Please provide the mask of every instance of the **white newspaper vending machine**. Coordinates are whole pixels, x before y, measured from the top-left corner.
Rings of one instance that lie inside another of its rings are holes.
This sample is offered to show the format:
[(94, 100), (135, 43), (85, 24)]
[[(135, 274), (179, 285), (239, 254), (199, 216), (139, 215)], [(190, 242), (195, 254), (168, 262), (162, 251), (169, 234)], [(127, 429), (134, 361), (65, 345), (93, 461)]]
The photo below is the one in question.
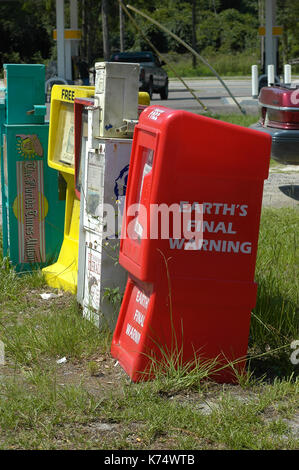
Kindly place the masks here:
[(114, 329), (127, 278), (126, 272), (118, 263), (120, 236), (134, 127), (138, 120), (138, 92), (139, 68), (138, 64), (104, 62), (95, 64), (96, 72), (95, 95), (93, 99), (75, 99), (75, 143), (76, 165), (75, 169), (76, 191), (80, 201), (80, 221), (77, 300), (83, 306), (83, 315), (98, 326), (107, 323), (110, 328)]

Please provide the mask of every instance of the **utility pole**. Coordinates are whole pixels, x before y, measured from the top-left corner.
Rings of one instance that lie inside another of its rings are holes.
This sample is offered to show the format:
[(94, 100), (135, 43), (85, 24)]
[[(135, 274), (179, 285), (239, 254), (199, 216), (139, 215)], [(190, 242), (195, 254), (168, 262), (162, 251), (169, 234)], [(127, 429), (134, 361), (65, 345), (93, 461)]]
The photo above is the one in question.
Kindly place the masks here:
[(101, 12), (102, 16), (102, 22), (103, 42), (103, 51), (104, 59), (105, 61), (109, 60), (110, 56), (109, 32), (108, 23), (108, 0), (102, 0)]
[(56, 17), (57, 39), (57, 76), (65, 79), (66, 74), (65, 63), (65, 50), (64, 29), (65, 25), (64, 14), (64, 0), (56, 0)]
[(119, 17), (120, 35), (120, 52), (124, 52), (125, 48), (124, 47), (124, 17), (122, 9), (121, 4), (119, 4)]
[(265, 41), (265, 51), (266, 55), (265, 62), (265, 66), (266, 74), (268, 69), (268, 65), (274, 65), (274, 73), (276, 76), (277, 72), (277, 38), (273, 36), (273, 26), (275, 26), (276, 16), (276, 0), (266, 0), (265, 5), (266, 24)]

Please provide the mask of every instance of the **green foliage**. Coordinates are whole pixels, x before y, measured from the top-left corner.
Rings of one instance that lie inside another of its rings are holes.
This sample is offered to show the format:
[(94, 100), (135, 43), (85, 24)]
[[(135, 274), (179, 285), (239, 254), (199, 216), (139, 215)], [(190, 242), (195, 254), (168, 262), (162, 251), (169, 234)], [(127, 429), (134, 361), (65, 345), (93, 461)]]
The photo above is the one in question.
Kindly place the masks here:
[(282, 58), (284, 63), (288, 62), (290, 59), (299, 58), (299, 31), (298, 27), (299, 7), (299, 3), (289, 0), (278, 0), (277, 5), (277, 24), (282, 25), (283, 29), (283, 34), (281, 39), (279, 43), (279, 47)]
[(43, 62), (48, 58), (51, 51), (52, 39), (52, 30), (55, 24), (55, 16), (45, 9), (45, 1), (39, 1), (17, 1), (0, 3), (0, 35), (1, 39), (0, 50), (0, 67), (4, 63), (26, 63)]
[(105, 297), (108, 301), (110, 303), (113, 305), (118, 305), (120, 304), (122, 299), (122, 295), (119, 287), (113, 288), (108, 288), (108, 287), (104, 289), (104, 299)]
[(235, 9), (227, 9), (216, 15), (210, 11), (204, 11), (200, 13), (200, 19), (197, 31), (198, 45), (198, 50), (203, 51), (208, 49), (228, 53), (255, 51), (258, 46), (258, 38), (257, 34), (258, 20), (249, 14), (243, 14)]
[[(260, 22), (259, 2), (255, 0), (187, 0), (183, 1), (171, 0), (146, 2), (142, 0), (132, 0), (129, 4), (149, 14), (190, 45), (196, 43), (197, 50), (205, 56), (226, 55), (230, 67), (234, 56), (239, 53), (238, 60), (243, 54), (256, 56), (260, 54), (260, 39), (257, 33)], [(0, 66), (6, 62), (25, 63), (44, 62), (55, 59), (55, 42), (52, 37), (52, 32), (56, 25), (56, 2), (52, 0), (17, 0), (13, 2), (0, 2)], [(86, 58), (90, 66), (103, 55), (101, 3), (89, 0), (78, 2), (79, 14), (79, 26), (82, 30), (82, 40), (80, 44), (80, 55)], [(279, 40), (280, 60), (281, 64), (299, 56), (299, 30), (297, 26), (297, 19), (299, 15), (299, 4), (290, 0), (277, 0), (277, 24), (281, 24), (285, 31)], [(142, 17), (131, 12), (136, 21), (148, 38), (161, 53), (185, 53), (184, 47), (171, 37)], [(120, 49), (119, 24), (119, 0), (108, 1), (108, 16), (110, 51), (114, 52)], [(126, 50), (138, 49), (147, 50), (149, 46), (124, 12), (124, 38)], [(69, 28), (69, 2), (65, 3), (65, 24)], [(193, 22), (195, 23), (195, 36), (191, 35)], [(197, 70), (196, 74), (206, 74), (201, 70)], [(238, 73), (245, 73), (240, 66)]]

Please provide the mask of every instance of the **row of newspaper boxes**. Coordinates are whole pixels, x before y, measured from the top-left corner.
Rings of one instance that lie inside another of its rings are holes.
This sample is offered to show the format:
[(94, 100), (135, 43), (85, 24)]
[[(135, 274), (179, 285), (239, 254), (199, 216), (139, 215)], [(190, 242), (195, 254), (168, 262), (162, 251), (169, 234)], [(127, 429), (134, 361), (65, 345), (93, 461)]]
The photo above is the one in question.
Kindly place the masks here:
[(100, 327), (105, 320), (114, 331), (111, 352), (134, 381), (151, 378), (152, 364), (165, 354), (176, 354), (183, 363), (201, 360), (215, 362), (214, 378), (218, 381), (234, 381), (234, 367), (240, 372), (245, 368), (251, 311), (255, 305), (257, 288), (254, 278), (264, 180), (268, 175), (272, 139), (264, 133), (187, 112), (149, 104), (147, 94), (138, 93), (139, 65), (116, 63), (96, 63), (96, 87), (80, 87), (57, 85), (52, 88), (48, 146), (46, 142), (47, 126), (40, 98), (20, 111), (26, 119), (39, 118), (38, 122), (20, 123), (7, 122), (12, 89), (9, 84), (14, 82), (15, 66), (6, 66), (6, 87), (1, 128), (2, 162), (1, 173), (3, 212), (4, 255), (8, 255), (17, 270), (29, 270), (34, 265), (42, 267), (48, 285), (73, 292), (82, 306), (84, 316)]

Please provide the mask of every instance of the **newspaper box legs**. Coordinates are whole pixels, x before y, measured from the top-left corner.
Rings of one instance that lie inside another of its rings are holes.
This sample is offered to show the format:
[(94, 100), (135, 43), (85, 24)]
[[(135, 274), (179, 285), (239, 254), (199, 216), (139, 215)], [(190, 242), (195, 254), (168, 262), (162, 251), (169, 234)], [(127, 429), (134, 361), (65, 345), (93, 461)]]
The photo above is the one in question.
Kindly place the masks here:
[(251, 313), (256, 301), (257, 287), (254, 278), (264, 178), (268, 177), (271, 143), (270, 137), (255, 131), (186, 112), (151, 106), (142, 113), (134, 135), (126, 199), (126, 217), (123, 223), (119, 262), (128, 272), (128, 281), (112, 342), (111, 353), (117, 359), (133, 381), (151, 378), (154, 374), (152, 366), (155, 362), (171, 360), (178, 364), (205, 363), (212, 367), (212, 377), (219, 382), (231, 382), (235, 380), (235, 371), (243, 373), (246, 362)]

